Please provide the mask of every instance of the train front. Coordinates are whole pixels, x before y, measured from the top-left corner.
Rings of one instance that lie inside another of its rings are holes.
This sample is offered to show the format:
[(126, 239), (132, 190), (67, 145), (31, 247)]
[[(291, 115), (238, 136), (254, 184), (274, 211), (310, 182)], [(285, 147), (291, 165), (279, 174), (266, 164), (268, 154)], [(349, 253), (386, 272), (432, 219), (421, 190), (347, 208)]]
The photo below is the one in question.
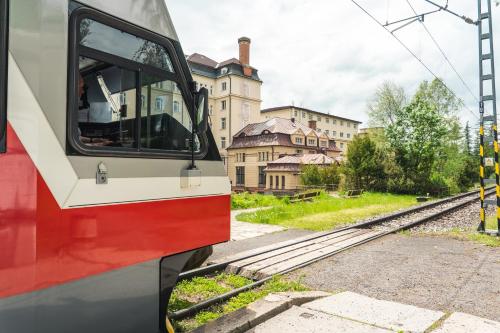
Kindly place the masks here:
[(230, 186), (214, 140), (207, 124), (207, 89), (196, 90), (184, 55), (163, 0), (90, 0), (82, 1), (0, 0), (2, 12), (0, 44), (9, 42), (0, 61), (0, 223), (0, 329), (1, 333), (46, 332), (165, 332), (166, 307), (178, 275), (196, 251), (229, 240), (230, 214)]

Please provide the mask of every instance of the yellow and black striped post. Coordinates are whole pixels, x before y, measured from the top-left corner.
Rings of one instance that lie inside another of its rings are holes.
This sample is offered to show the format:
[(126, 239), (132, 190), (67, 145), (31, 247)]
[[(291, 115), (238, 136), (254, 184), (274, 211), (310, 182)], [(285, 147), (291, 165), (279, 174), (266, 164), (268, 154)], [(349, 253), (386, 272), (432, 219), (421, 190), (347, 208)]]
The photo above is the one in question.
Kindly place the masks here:
[(497, 125), (498, 124), (494, 123), (493, 128), (494, 150), (495, 165), (496, 187), (496, 206), (497, 226), (500, 226), (500, 177), (499, 156), (499, 149), (498, 140)]
[(479, 140), (480, 170), (480, 223), (477, 231), (484, 232), (485, 230), (485, 208), (484, 201), (485, 197), (484, 174), (485, 176), (484, 141), (484, 104), (481, 100), (480, 105), (480, 119), (479, 136)]

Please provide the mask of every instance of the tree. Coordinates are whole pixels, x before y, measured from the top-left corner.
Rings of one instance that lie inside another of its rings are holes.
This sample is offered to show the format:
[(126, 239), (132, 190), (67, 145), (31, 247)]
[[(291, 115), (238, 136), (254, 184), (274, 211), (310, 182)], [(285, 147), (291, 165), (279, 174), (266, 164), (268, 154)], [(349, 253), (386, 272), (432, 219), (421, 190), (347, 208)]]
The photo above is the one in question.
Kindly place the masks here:
[(407, 103), (407, 98), (404, 89), (392, 82), (386, 81), (378, 88), (372, 101), (368, 103), (369, 126), (374, 127), (384, 127), (394, 122), (396, 114), (402, 110)]
[(395, 115), (395, 122), (386, 128), (386, 136), (392, 149), (394, 150), (396, 163), (399, 165), (406, 180), (410, 180), (416, 186), (416, 190), (425, 191), (426, 186), (429, 185), (434, 163), (438, 152), (443, 146), (444, 141), (449, 129), (444, 117), (438, 111), (437, 107), (433, 104), (421, 94), (417, 94), (409, 105)]
[(340, 172), (339, 167), (337, 163), (334, 163), (329, 166), (321, 167), (319, 170), (321, 179), (321, 183), (325, 185), (331, 185), (333, 184), (338, 185), (340, 181)]
[(370, 190), (381, 190), (385, 189), (385, 183), (386, 175), (384, 169), (384, 163), (385, 157), (383, 153), (369, 136), (356, 136), (349, 145), (347, 152), (347, 158), (343, 168), (346, 178), (347, 187)]
[(471, 146), (472, 144), (471, 139), (471, 135), (470, 131), (469, 122), (467, 122), (464, 131), (464, 151), (467, 155), (471, 156), (472, 154)]
[(302, 167), (302, 171), (300, 175), (300, 178), (302, 185), (308, 186), (312, 186), (321, 185), (321, 177), (319, 169), (317, 165), (306, 165)]

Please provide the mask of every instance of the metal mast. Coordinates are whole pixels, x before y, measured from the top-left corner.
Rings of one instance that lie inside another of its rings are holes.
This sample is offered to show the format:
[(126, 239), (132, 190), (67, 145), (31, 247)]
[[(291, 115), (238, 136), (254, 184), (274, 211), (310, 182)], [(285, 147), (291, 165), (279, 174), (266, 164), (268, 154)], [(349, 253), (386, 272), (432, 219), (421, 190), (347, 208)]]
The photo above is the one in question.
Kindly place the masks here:
[[(494, 158), (496, 181), (497, 232), (500, 234), (500, 181), (499, 150), (497, 128), (496, 94), (495, 79), (493, 33), (491, 0), (478, 0), (478, 19), (477, 23), (478, 27), (479, 55), (479, 70), (480, 100), (479, 104), (480, 120), (480, 181), (481, 185), (480, 194), (481, 203), (479, 232), (485, 232), (485, 192), (484, 183), (485, 169), (484, 126), (485, 122), (491, 123), (493, 132)], [(483, 3), (486, 2), (486, 11), (483, 12)]]

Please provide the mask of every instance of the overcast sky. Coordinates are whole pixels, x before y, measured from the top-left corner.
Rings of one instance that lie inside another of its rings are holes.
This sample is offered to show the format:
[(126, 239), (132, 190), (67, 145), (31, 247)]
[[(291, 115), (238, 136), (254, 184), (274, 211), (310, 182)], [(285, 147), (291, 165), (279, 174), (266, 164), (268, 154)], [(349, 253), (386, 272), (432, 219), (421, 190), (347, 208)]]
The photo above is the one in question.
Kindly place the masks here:
[[(411, 96), (422, 80), (432, 80), (432, 75), (397, 42), (394, 38), (375, 23), (349, 0), (222, 0), (212, 1), (190, 0), (166, 0), (167, 4), (185, 53), (201, 53), (219, 62), (238, 55), (237, 39), (243, 35), (252, 38), (250, 63), (258, 70), (263, 83), (262, 90), (263, 108), (292, 104), (359, 120), (367, 123), (366, 105), (382, 82), (389, 80), (402, 85)], [(447, 13), (440, 12), (425, 17), (425, 23), (474, 94), (478, 96), (478, 55), (477, 28)], [(463, 100), (470, 109), (477, 113), (477, 103), (452, 70), (425, 31), (420, 23), (416, 22), (395, 33)], [(359, 0), (360, 4), (373, 14), (379, 21), (392, 21), (414, 15), (405, 0)], [(449, 9), (473, 18), (477, 17), (476, 0), (449, 0)], [(494, 28), (496, 47), (497, 68), (500, 68), (500, 6), (493, 9), (497, 24)], [(409, 0), (418, 13), (434, 9), (423, 0)], [(474, 115), (464, 109), (460, 114), (463, 121), (475, 121)], [(434, 0), (444, 4), (445, 0)]]

